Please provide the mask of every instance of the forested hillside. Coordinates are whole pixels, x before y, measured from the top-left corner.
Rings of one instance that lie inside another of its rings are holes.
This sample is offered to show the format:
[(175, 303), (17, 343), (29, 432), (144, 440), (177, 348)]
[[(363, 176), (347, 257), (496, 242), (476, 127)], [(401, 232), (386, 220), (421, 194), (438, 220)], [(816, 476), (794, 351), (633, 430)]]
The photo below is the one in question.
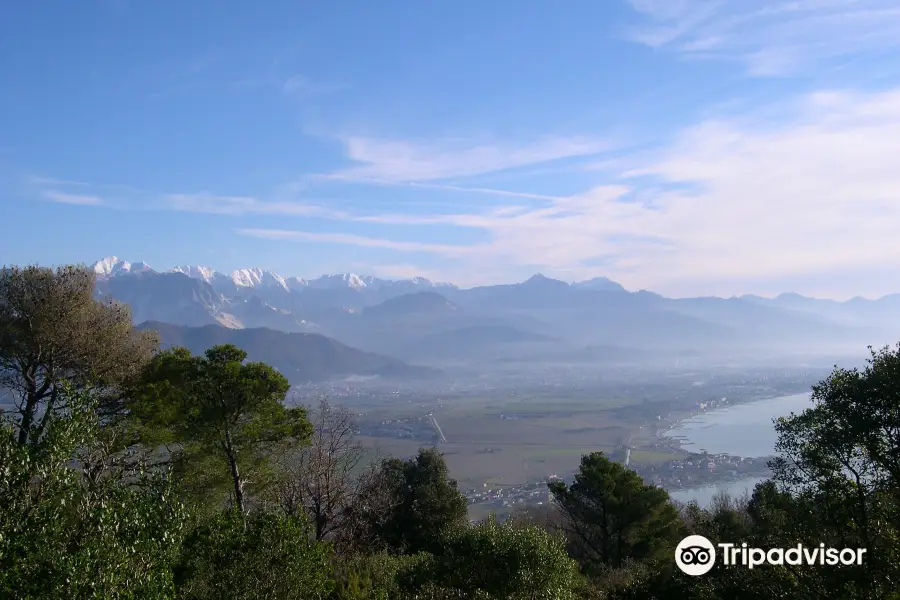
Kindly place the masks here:
[[(583, 456), (575, 481), (551, 483), (552, 504), (504, 521), (467, 522), (466, 503), (438, 450), (424, 447), (414, 457), (369, 459), (356, 441), (352, 414), (319, 399), (309, 407), (289, 407), (283, 402), (290, 386), (285, 373), (257, 359), (263, 349), (220, 342), (200, 351), (186, 335), (161, 348), (156, 332), (136, 328), (127, 306), (95, 299), (95, 273), (82, 267), (0, 269), (0, 386), (16, 401), (0, 424), (0, 598), (51, 599), (104, 598), (406, 600), (718, 599), (900, 599), (900, 348), (874, 351), (865, 370), (839, 369), (813, 388), (814, 408), (777, 423), (779, 457), (773, 463), (774, 478), (757, 486), (750, 499), (721, 499), (708, 509), (674, 504), (665, 492), (598, 452)], [(674, 560), (677, 543), (690, 534), (757, 548), (826, 547), (867, 549), (866, 560), (856, 565), (715, 566), (701, 577), (679, 572)]]

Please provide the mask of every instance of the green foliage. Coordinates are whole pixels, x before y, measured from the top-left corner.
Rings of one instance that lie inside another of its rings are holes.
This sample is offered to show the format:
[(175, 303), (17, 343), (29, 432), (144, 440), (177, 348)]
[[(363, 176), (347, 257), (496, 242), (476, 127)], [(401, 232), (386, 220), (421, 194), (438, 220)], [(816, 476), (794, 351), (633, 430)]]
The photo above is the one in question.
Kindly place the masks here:
[(384, 553), (347, 557), (338, 562), (335, 574), (336, 584), (330, 600), (438, 600), (461, 599), (494, 600), (541, 600), (574, 599), (580, 580), (575, 563), (566, 554), (563, 541), (532, 525), (489, 522), (473, 526), (460, 526), (449, 529), (433, 547), (434, 553), (395, 555)]
[(455, 480), (449, 478), (449, 471), (441, 453), (433, 448), (420, 450), (417, 456), (409, 460), (387, 459), (367, 482), (352, 518), (358, 522), (357, 535), (365, 539), (362, 546), (385, 549), (395, 553), (414, 553), (430, 549), (433, 543), (440, 540), (447, 529), (466, 522), (467, 512), (466, 499), (459, 491)]
[(394, 600), (410, 593), (401, 589), (400, 582), (409, 579), (411, 573), (431, 558), (429, 554), (423, 553), (408, 555), (392, 555), (384, 552), (369, 555), (363, 554), (337, 557), (334, 572), (335, 585), (328, 600)]
[(202, 498), (219, 507), (224, 500), (223, 491), (230, 488), (229, 494), (241, 512), (245, 511), (245, 485), (250, 484), (249, 493), (262, 494), (274, 481), (270, 457), (305, 442), (312, 431), (304, 408), (285, 408), (283, 401), (290, 386), (286, 378), (269, 366), (261, 363), (244, 363), (247, 353), (231, 345), (211, 347), (203, 356), (195, 356), (182, 347), (158, 353), (145, 371), (139, 395), (131, 405), (131, 422), (144, 444), (154, 446), (164, 445), (169, 452), (182, 482), (195, 498)]
[(500, 524), (493, 520), (472, 526), (455, 528), (449, 531), (435, 547), (430, 559), (408, 575), (407, 588), (424, 589), (432, 588), (468, 598), (488, 598), (500, 600), (566, 600), (573, 599), (578, 580), (577, 564), (566, 554), (564, 541), (532, 525), (510, 523)]
[(647, 560), (670, 554), (684, 534), (684, 527), (665, 490), (645, 484), (636, 473), (608, 459), (599, 451), (583, 457), (573, 484), (568, 487), (561, 481), (551, 482), (550, 489), (564, 516), (562, 527), (570, 541), (570, 550), (587, 571), (600, 571), (607, 567), (619, 567), (628, 559)]
[(873, 351), (864, 370), (835, 368), (828, 378), (813, 387), (814, 406), (800, 414), (780, 419), (776, 423), (779, 458), (772, 463), (776, 480), (809, 508), (807, 520), (792, 518), (793, 522), (805, 523), (807, 536), (828, 539), (841, 546), (868, 548), (868, 553), (862, 573), (847, 573), (860, 589), (871, 587), (873, 593), (892, 580), (895, 586), (900, 583), (900, 478), (900, 346)]
[(68, 598), (172, 598), (173, 588), (171, 567), (177, 555), (186, 514), (164, 477), (144, 475), (138, 465), (117, 465), (107, 456), (101, 464), (88, 462), (97, 437), (96, 400), (84, 394), (64, 393), (70, 415), (51, 420), (43, 437), (35, 444), (19, 445), (14, 427), (6, 422), (0, 431), (0, 597), (43, 599)]
[(3, 267), (0, 271), (0, 396), (6, 391), (16, 399), (16, 408), (10, 415), (17, 426), (17, 443), (38, 443), (55, 417), (67, 415), (63, 385), (68, 384), (80, 389), (91, 389), (98, 399), (96, 408), (108, 418), (122, 411), (121, 388), (137, 375), (158, 345), (154, 333), (135, 331), (128, 307), (119, 303), (98, 301), (94, 296), (95, 275), (89, 268), (66, 266), (55, 269), (31, 266), (27, 267)]
[(308, 527), (303, 521), (275, 512), (251, 512), (246, 518), (235, 510), (227, 510), (199, 523), (187, 537), (182, 548), (181, 559), (175, 570), (175, 579), (179, 598), (186, 600), (219, 600), (252, 598), (286, 600), (298, 599), (309, 600), (327, 597), (331, 583), (328, 574), (330, 551), (326, 544), (310, 540)]
[[(247, 354), (232, 345), (214, 346), (198, 357), (179, 347), (148, 358), (153, 340), (135, 335), (126, 311), (93, 300), (93, 278), (81, 268), (35, 269), (0, 270), (0, 387), (18, 396), (20, 409), (0, 418), (0, 596), (32, 600), (113, 598), (403, 600), (635, 600), (900, 599), (900, 347), (874, 352), (863, 371), (839, 369), (813, 388), (815, 407), (777, 422), (779, 458), (772, 463), (776, 478), (758, 485), (749, 499), (718, 498), (708, 509), (690, 503), (679, 514), (664, 490), (644, 484), (638, 475), (597, 452), (583, 457), (573, 484), (551, 483), (554, 506), (504, 523), (466, 524), (466, 502), (437, 449), (423, 449), (410, 460), (389, 459), (333, 494), (334, 474), (351, 472), (324, 468), (324, 458), (298, 471), (296, 483), (304, 500), (338, 506), (327, 518), (340, 523), (339, 547), (364, 551), (335, 557), (330, 544), (312, 539), (324, 536), (324, 524), (312, 529), (303, 518), (265, 509), (267, 493), (279, 474), (272, 458), (296, 449), (310, 438), (311, 426), (304, 410), (284, 407), (288, 381), (269, 365), (245, 362)], [(675, 567), (672, 550), (688, 533), (754, 547), (827, 546), (869, 549), (863, 566), (828, 567), (784, 565), (750, 569), (717, 564), (704, 577), (688, 577)], [(180, 489), (205, 502), (206, 511), (189, 516), (165, 471), (147, 468), (130, 443), (135, 439), (174, 468)], [(314, 446), (317, 455), (335, 457), (335, 435)], [(322, 422), (322, 432), (338, 433), (341, 420)], [(235, 502), (233, 509), (223, 510), (227, 495)], [(322, 494), (321, 478), (333, 487)]]

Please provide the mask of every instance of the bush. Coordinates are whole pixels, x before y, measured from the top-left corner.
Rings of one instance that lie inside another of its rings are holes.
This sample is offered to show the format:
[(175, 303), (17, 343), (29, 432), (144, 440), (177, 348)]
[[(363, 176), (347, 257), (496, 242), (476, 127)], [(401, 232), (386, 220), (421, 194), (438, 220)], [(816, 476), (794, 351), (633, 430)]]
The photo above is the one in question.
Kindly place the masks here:
[(409, 591), (418, 589), (429, 597), (443, 597), (486, 598), (510, 600), (563, 600), (574, 598), (579, 579), (576, 563), (567, 556), (563, 540), (548, 533), (537, 526), (518, 523), (501, 523), (491, 520), (474, 526), (457, 528), (448, 533), (429, 559), (407, 574), (400, 586)]
[(179, 598), (194, 600), (211, 600), (257, 598), (272, 598), (280, 600), (326, 598), (331, 585), (328, 573), (330, 550), (326, 544), (310, 540), (308, 527), (304, 521), (275, 512), (253, 513), (244, 517), (237, 511), (231, 510), (213, 516), (196, 525), (183, 544), (181, 559), (175, 570), (175, 580)]
[(336, 563), (334, 570), (335, 585), (329, 600), (395, 600), (409, 590), (401, 590), (400, 582), (409, 579), (409, 574), (431, 558), (427, 553), (408, 555), (393, 555), (384, 552), (373, 555), (356, 555), (339, 559)]
[(109, 456), (98, 446), (96, 402), (85, 394), (64, 394), (69, 413), (51, 421), (43, 437), (34, 443), (19, 444), (15, 425), (0, 423), (0, 597), (40, 599), (123, 598), (168, 598), (173, 596), (172, 565), (176, 560), (186, 514), (165, 477), (143, 475), (138, 467)]

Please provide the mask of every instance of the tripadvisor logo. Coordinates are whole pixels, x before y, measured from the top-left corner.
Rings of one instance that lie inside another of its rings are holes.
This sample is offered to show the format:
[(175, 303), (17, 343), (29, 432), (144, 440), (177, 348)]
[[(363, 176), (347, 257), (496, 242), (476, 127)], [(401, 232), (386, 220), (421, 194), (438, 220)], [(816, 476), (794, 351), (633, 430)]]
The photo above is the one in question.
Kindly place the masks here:
[(716, 553), (715, 548), (711, 542), (705, 537), (697, 535), (692, 535), (683, 539), (678, 545), (675, 552), (675, 558), (677, 566), (685, 573), (689, 575), (696, 576), (702, 575), (711, 570), (714, 565)]
[[(842, 549), (828, 548), (822, 543), (817, 547), (805, 547), (801, 544), (790, 548), (774, 548), (766, 550), (759, 548), (750, 548), (747, 544), (719, 543), (717, 547), (721, 553), (721, 563), (727, 566), (737, 565), (752, 568), (762, 565), (861, 565), (866, 549), (846, 548)], [(675, 560), (677, 565), (684, 573), (694, 576), (702, 575), (710, 571), (716, 562), (717, 550), (713, 543), (703, 536), (693, 535), (685, 538), (679, 543), (675, 551)]]

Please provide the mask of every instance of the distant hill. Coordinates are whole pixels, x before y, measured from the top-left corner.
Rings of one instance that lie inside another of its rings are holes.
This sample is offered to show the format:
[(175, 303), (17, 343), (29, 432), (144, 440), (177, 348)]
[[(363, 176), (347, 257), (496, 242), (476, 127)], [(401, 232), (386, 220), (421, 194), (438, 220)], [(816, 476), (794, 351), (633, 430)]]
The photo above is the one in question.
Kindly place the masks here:
[(475, 325), (429, 335), (421, 340), (422, 344), (445, 345), (466, 344), (470, 345), (479, 344), (483, 345), (490, 344), (498, 344), (532, 342), (545, 342), (554, 341), (555, 338), (545, 335), (522, 331), (513, 327), (502, 325)]
[(611, 291), (626, 292), (625, 288), (620, 284), (605, 277), (597, 277), (590, 280), (573, 283), (572, 287), (576, 289), (582, 289), (598, 291)]
[(413, 366), (396, 359), (355, 349), (323, 335), (307, 333), (287, 333), (264, 328), (242, 329), (232, 329), (217, 325), (209, 325), (198, 327), (188, 327), (156, 322), (146, 322), (138, 325), (138, 329), (158, 331), (162, 347), (183, 346), (195, 353), (201, 353), (212, 346), (220, 344), (233, 344), (248, 352), (248, 360), (265, 362), (276, 368), (295, 384), (333, 380), (354, 376), (379, 376), (387, 378), (399, 378), (422, 377), (434, 374), (432, 369)]
[(422, 360), (450, 360), (477, 361), (492, 360), (502, 356), (515, 355), (533, 348), (547, 346), (560, 340), (546, 335), (523, 331), (509, 325), (497, 324), (498, 325), (484, 324), (463, 327), (441, 332), (429, 334), (409, 343), (400, 355), (404, 357), (418, 357)]
[(400, 317), (405, 318), (413, 315), (436, 316), (452, 315), (458, 311), (459, 307), (442, 295), (436, 292), (425, 291), (401, 295), (387, 300), (381, 303), (364, 309), (362, 315), (367, 318), (389, 318)]

